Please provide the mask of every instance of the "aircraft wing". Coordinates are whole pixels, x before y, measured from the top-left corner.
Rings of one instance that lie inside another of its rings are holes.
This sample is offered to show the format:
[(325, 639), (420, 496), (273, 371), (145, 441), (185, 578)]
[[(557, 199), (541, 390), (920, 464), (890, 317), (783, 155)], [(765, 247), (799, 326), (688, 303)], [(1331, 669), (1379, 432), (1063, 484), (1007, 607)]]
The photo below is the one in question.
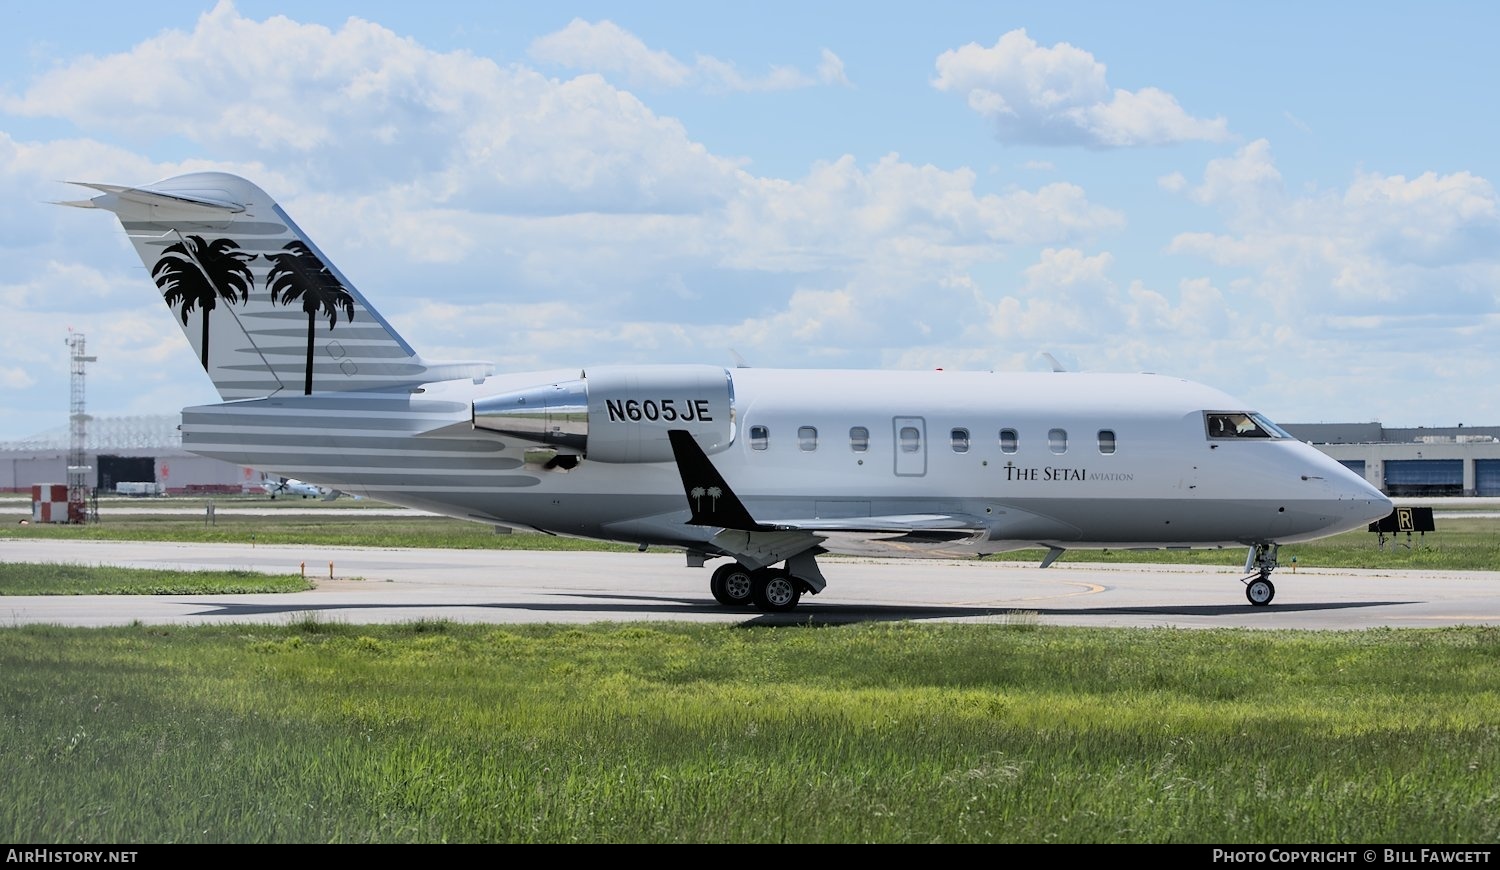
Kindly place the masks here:
[(715, 548), (753, 569), (767, 566), (783, 560), (800, 561), (799, 576), (820, 590), (824, 581), (809, 557), (829, 551), (875, 556), (952, 554), (952, 547), (980, 542), (988, 538), (988, 529), (975, 517), (939, 515), (901, 515), (876, 517), (772, 519), (753, 529), (722, 528), (712, 539)]
[(864, 516), (836, 518), (805, 518), (767, 519), (764, 524), (780, 529), (810, 531), (888, 533), (911, 533), (920, 532), (953, 533), (957, 536), (965, 537), (975, 532), (987, 531), (987, 526), (980, 518), (968, 515), (946, 514), (910, 514), (910, 515)]
[[(720, 528), (713, 538), (714, 545), (723, 552), (731, 554), (748, 567), (756, 568), (825, 551), (821, 545), (831, 539), (838, 539), (842, 549), (873, 552), (918, 551), (961, 542), (980, 540), (988, 536), (988, 526), (980, 517), (955, 514), (913, 514), (827, 518), (818, 517), (755, 519), (688, 432), (676, 429), (668, 432), (691, 513), (688, 524)], [(815, 572), (809, 560), (803, 563), (806, 574)], [(814, 574), (818, 584), (822, 577)]]
[(765, 524), (780, 530), (813, 534), (825, 541), (836, 540), (840, 551), (857, 550), (870, 553), (897, 550), (907, 551), (982, 540), (988, 537), (989, 527), (977, 517), (962, 515), (923, 514), (836, 518), (802, 518), (768, 519)]
[(940, 555), (953, 545), (977, 543), (988, 538), (990, 529), (976, 517), (957, 515), (897, 515), (884, 516), (837, 518), (815, 518), (771, 520), (767, 523), (794, 533), (816, 535), (824, 549), (845, 553), (857, 553), (869, 555), (923, 554)]

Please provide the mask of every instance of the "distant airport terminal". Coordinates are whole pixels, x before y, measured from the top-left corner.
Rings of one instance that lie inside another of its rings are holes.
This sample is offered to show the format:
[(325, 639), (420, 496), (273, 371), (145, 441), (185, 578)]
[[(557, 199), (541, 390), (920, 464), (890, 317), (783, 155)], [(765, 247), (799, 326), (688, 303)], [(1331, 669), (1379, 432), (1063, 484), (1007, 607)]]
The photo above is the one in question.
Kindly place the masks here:
[[(1282, 424), (1282, 428), (1325, 453), (1392, 497), (1500, 496), (1500, 427), (1387, 428), (1378, 423), (1321, 424)], [(260, 493), (264, 475), (256, 470), (192, 454), (182, 449), (177, 414), (127, 417), (91, 417), (88, 423), (86, 457), (93, 485), (100, 494), (169, 495)], [(29, 438), (0, 443), (0, 491), (31, 492), (33, 485), (65, 483), (70, 452), (70, 428), (65, 425)]]

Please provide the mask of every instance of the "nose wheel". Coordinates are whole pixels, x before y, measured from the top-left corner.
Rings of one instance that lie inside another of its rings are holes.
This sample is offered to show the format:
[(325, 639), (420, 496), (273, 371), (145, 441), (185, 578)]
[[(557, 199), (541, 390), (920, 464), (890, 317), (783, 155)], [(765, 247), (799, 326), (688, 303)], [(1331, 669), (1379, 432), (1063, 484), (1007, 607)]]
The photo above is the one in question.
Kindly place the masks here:
[(1252, 547), (1247, 558), (1246, 571), (1254, 570), (1256, 573), (1242, 581), (1246, 586), (1246, 598), (1252, 606), (1265, 606), (1271, 602), (1275, 594), (1275, 588), (1270, 579), (1270, 575), (1277, 565), (1277, 544), (1259, 544)]

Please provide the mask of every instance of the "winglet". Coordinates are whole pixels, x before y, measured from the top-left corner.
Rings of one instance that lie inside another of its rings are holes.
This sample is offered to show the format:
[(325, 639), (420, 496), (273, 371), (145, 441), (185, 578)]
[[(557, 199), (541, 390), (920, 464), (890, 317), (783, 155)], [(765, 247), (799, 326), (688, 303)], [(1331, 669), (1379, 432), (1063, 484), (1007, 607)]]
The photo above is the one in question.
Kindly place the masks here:
[(688, 431), (675, 429), (667, 431), (692, 515), (688, 524), (749, 531), (770, 530), (774, 528), (757, 523)]

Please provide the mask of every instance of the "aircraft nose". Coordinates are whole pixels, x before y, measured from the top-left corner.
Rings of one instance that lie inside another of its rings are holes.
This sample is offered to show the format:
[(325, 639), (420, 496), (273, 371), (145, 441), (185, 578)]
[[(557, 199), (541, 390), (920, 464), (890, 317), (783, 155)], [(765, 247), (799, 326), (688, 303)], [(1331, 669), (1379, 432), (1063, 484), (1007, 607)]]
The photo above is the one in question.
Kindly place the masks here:
[(1359, 500), (1363, 507), (1361, 514), (1368, 522), (1374, 522), (1389, 516), (1394, 509), (1394, 503), (1388, 498), (1377, 491), (1370, 496)]
[(1352, 523), (1368, 524), (1389, 516), (1394, 508), (1393, 502), (1376, 488), (1363, 479), (1351, 475), (1347, 483), (1339, 488), (1339, 501), (1346, 511)]
[(1392, 501), (1357, 473), (1339, 465), (1333, 465), (1320, 456), (1317, 463), (1302, 473), (1303, 484), (1313, 486), (1318, 494), (1311, 499), (1318, 504), (1313, 514), (1321, 515), (1322, 534), (1327, 535), (1360, 529), (1389, 516), (1394, 508)]

